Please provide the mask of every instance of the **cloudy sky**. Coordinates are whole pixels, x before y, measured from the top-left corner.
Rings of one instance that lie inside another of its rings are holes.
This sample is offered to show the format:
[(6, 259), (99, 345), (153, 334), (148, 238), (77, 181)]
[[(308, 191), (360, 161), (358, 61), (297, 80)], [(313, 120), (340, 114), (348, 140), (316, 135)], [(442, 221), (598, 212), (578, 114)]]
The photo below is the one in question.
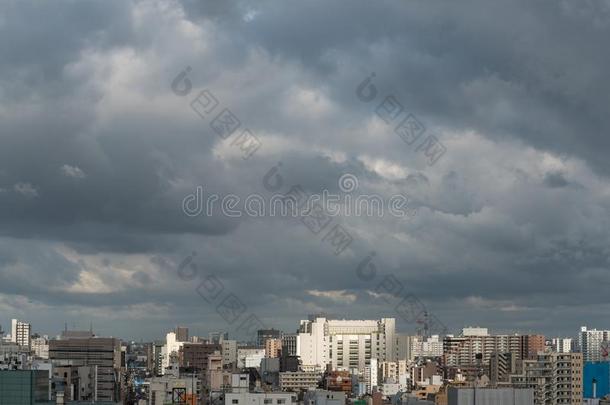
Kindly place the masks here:
[[(322, 312), (346, 318), (397, 317), (398, 330), (413, 332), (419, 326), (396, 312), (397, 287), (419, 299), (431, 315), (453, 332), (466, 325), (484, 325), (495, 331), (541, 332), (550, 335), (574, 335), (581, 324), (610, 329), (610, 198), (610, 53), (610, 1), (527, 0), (444, 2), (414, 1), (148, 1), (70, 2), (1, 1), (0, 5), (0, 324), (7, 330), (13, 317), (32, 322), (34, 331), (56, 335), (64, 326), (88, 328), (91, 321), (99, 334), (139, 339), (157, 338), (177, 324), (189, 326), (195, 335), (223, 329), (239, 337), (239, 324), (251, 314), (267, 326), (291, 331), (310, 313)], [(182, 201), (200, 185), (206, 194), (269, 195), (271, 187), (282, 193), (299, 184), (306, 193), (341, 192), (337, 180), (347, 173), (357, 178), (359, 194), (408, 195), (417, 213), (409, 218), (338, 216), (316, 234), (296, 218), (185, 215)], [(417, 142), (407, 144), (393, 129), (409, 113), (426, 129)], [(210, 125), (225, 107), (239, 120), (240, 127), (224, 140)], [(353, 240), (339, 255), (325, 235), (338, 224)], [(226, 297), (238, 297), (245, 311), (235, 321), (218, 308)], [(261, 144), (247, 157), (239, 140), (246, 128)], [(213, 300), (198, 287), (212, 276), (224, 287)], [(445, 151), (433, 165), (424, 139), (436, 139)], [(358, 277), (361, 269), (375, 271), (372, 277)], [(370, 86), (360, 85), (374, 73)], [(177, 270), (196, 269), (186, 276)]]

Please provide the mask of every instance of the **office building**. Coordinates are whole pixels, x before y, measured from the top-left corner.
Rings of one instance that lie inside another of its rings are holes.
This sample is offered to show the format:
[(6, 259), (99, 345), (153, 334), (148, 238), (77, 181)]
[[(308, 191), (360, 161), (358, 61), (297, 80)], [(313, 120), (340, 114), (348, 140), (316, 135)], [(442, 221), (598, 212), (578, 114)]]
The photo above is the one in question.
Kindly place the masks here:
[(300, 357), (304, 368), (316, 368), (323, 371), (329, 364), (333, 370), (343, 370), (358, 369), (362, 373), (373, 357), (381, 361), (394, 361), (396, 353), (395, 348), (395, 318), (385, 318), (378, 320), (332, 320), (318, 317), (313, 320), (302, 320), (300, 325), (297, 342), (297, 353)]
[[(49, 358), (56, 367), (70, 368), (57, 377), (63, 377), (74, 376), (79, 385), (72, 387), (79, 398), (70, 398), (74, 400), (115, 401), (119, 399), (120, 384), (121, 378), (120, 372), (121, 368), (121, 343), (119, 339), (112, 338), (91, 337), (87, 338), (68, 338), (49, 341)], [(86, 387), (90, 389), (87, 396), (81, 394)]]
[(205, 343), (183, 343), (179, 350), (179, 363), (181, 367), (197, 370), (206, 373), (208, 368), (209, 357), (214, 354), (217, 353), (221, 360), (220, 354), (222, 349), (221, 344)]
[(289, 356), (297, 356), (297, 340), (298, 334), (284, 334), (281, 339), (282, 341), (282, 353)]
[(189, 331), (188, 327), (178, 326), (174, 330), (176, 338), (176, 341), (181, 342), (188, 342), (189, 340)]
[[(396, 334), (396, 339), (395, 348), (396, 352), (395, 359), (398, 360), (413, 360), (412, 352), (412, 348), (413, 342), (414, 337), (409, 335), (403, 334)], [(442, 354), (442, 341), (441, 343), (441, 356)]]
[(223, 361), (223, 368), (226, 369), (232, 368), (237, 366), (237, 350), (238, 346), (236, 340), (223, 340), (221, 344), (221, 353), (223, 358), (222, 363)]

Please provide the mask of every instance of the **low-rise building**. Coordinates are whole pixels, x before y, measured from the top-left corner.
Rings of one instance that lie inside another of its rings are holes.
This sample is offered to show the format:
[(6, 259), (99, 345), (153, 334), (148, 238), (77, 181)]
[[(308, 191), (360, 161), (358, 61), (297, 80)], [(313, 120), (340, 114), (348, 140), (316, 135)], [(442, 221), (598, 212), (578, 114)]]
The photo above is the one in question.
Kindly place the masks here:
[(322, 376), (318, 373), (314, 372), (297, 371), (295, 372), (283, 372), (279, 373), (279, 386), (282, 391), (294, 391), (305, 390), (313, 388), (317, 388)]

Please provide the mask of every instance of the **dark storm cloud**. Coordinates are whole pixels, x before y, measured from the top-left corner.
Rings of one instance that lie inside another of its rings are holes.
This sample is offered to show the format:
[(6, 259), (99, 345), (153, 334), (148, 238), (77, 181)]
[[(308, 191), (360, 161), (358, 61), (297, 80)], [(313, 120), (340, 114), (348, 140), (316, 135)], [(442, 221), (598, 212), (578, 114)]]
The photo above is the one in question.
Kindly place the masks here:
[[(61, 3), (8, 2), (1, 5), (0, 30), (0, 310), (33, 321), (35, 328), (54, 330), (66, 314), (87, 324), (90, 318), (107, 334), (158, 336), (176, 323), (189, 324), (201, 333), (227, 325), (195, 291), (197, 283), (178, 279), (175, 268), (194, 251), (202, 274), (214, 274), (267, 324), (291, 330), (306, 313), (322, 311), (348, 317), (397, 316), (392, 306), (374, 295), (379, 281), (364, 282), (355, 275), (356, 265), (373, 250), (380, 277), (394, 275), (452, 329), (474, 322), (498, 328), (570, 333), (591, 313), (603, 308), (609, 258), (607, 133), (610, 128), (607, 39), (610, 28), (609, 6), (603, 2), (486, 2), (475, 0), (460, 3), (279, 1), (241, 2), (164, 1)], [(181, 212), (182, 199), (201, 185), (207, 195), (267, 193), (262, 178), (280, 161), (284, 192), (296, 183), (309, 193), (338, 192), (337, 179), (345, 172), (357, 175), (361, 193), (408, 194), (417, 206), (417, 216), (405, 221), (392, 218), (337, 218), (355, 240), (339, 257), (297, 219), (265, 218), (188, 217)], [(375, 115), (375, 108), (386, 95), (393, 95), (447, 146), (448, 152), (432, 167)], [(245, 161), (230, 140), (222, 141), (188, 104), (205, 87), (263, 141), (261, 148)], [(357, 85), (373, 71), (378, 95), (375, 102), (363, 103), (355, 95)], [(171, 81), (189, 65), (192, 93), (182, 98), (171, 91)], [(412, 330), (416, 327), (399, 321), (400, 328)]]

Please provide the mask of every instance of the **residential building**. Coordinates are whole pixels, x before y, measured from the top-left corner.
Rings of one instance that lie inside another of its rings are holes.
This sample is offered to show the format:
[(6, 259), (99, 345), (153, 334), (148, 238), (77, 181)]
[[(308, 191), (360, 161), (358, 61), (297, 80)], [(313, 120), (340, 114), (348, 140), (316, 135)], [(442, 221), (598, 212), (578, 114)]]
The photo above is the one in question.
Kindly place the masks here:
[(282, 341), (282, 353), (286, 355), (293, 356), (297, 356), (297, 342), (298, 334), (284, 334), (281, 339)]
[(223, 368), (227, 369), (228, 368), (236, 367), (237, 363), (237, 348), (238, 348), (236, 340), (223, 340), (221, 344), (221, 352), (223, 359)]
[(246, 368), (253, 367), (257, 368), (260, 367), (261, 360), (265, 357), (265, 349), (262, 349), (254, 347), (238, 347), (237, 352), (237, 368)]
[(33, 352), (34, 356), (40, 359), (49, 359), (49, 351), (48, 336), (35, 336), (37, 337), (32, 337), (30, 345), (31, 345), (31, 351)]
[(225, 405), (296, 405), (297, 401), (297, 396), (295, 393), (287, 392), (269, 392), (265, 393), (259, 392), (229, 392), (225, 394)]
[(552, 341), (552, 345), (553, 351), (557, 352), (558, 353), (568, 353), (573, 352), (575, 348), (574, 347), (575, 343), (573, 339), (571, 338), (553, 338)]
[(264, 347), (265, 345), (265, 341), (269, 339), (281, 339), (282, 337), (282, 333), (280, 330), (274, 329), (262, 329), (257, 331), (257, 338), (256, 345), (260, 348)]
[(280, 357), (282, 348), (282, 340), (278, 338), (271, 338), (266, 340), (264, 345), (265, 349), (266, 357), (271, 358), (276, 358)]
[(586, 362), (594, 362), (608, 359), (608, 352), (609, 348), (608, 343), (610, 339), (610, 330), (605, 330), (589, 329), (585, 326), (583, 326), (578, 336), (578, 349), (583, 355), (583, 360)]
[(534, 388), (534, 404), (538, 405), (555, 404), (562, 404), (581, 405), (583, 400), (583, 358), (581, 353), (540, 353), (535, 359), (521, 361), (519, 374), (509, 376), (513, 388)]
[(20, 346), (30, 348), (31, 325), (28, 323), (20, 321), (16, 319), (12, 319), (12, 323), (11, 341), (19, 345)]
[(302, 390), (314, 389), (318, 387), (321, 377), (320, 373), (313, 372), (298, 371), (294, 372), (279, 372), (279, 386), (282, 391), (294, 391), (294, 392)]

